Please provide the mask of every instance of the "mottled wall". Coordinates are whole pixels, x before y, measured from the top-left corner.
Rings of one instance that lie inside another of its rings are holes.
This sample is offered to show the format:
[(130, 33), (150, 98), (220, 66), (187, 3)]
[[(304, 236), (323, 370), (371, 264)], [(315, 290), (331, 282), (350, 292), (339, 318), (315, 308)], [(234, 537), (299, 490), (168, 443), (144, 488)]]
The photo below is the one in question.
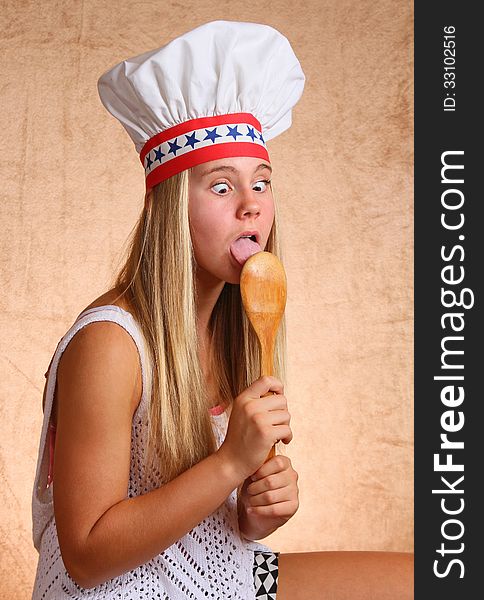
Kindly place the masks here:
[(220, 19), (259, 21), (276, 27), (290, 39), (307, 77), (305, 93), (295, 109), (293, 127), (268, 146), (275, 170), (274, 181), (282, 217), (289, 291), (287, 314), (290, 365), (287, 384), (294, 438), (286, 450), (300, 476), (300, 509), (291, 522), (264, 541), (279, 551), (330, 550), (413, 550), (412, 394), (412, 4), (395, 0), (308, 0), (301, 7), (291, 1), (114, 1), (74, 0), (0, 1), (1, 154), (1, 348), (0, 598), (29, 598), (37, 558), (30, 539), (30, 500), (41, 422), (41, 398), (45, 371), (56, 344), (81, 309), (104, 291), (141, 206), (144, 186), (142, 170), (132, 144), (122, 127), (101, 106), (95, 85), (101, 73), (120, 60), (162, 45), (172, 37), (209, 20)]

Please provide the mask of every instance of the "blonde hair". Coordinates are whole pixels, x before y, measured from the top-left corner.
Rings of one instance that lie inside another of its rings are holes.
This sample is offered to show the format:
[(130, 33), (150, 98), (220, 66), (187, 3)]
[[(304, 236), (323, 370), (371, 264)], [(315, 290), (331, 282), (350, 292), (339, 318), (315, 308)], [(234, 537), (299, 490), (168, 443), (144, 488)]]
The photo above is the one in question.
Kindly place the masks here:
[[(198, 354), (199, 342), (197, 335), (195, 303), (196, 289), (194, 258), (190, 234), (188, 210), (188, 171), (183, 171), (154, 187), (130, 236), (125, 262), (115, 277), (114, 285), (127, 300), (131, 311), (141, 328), (150, 360), (148, 378), (151, 383), (150, 393), (148, 459), (166, 483), (217, 450), (208, 405), (207, 391)], [(243, 310), (239, 286), (226, 283), (213, 310), (208, 326), (211, 337), (212, 354), (210, 364), (219, 395), (224, 404), (228, 404), (260, 375), (258, 341)], [(283, 379), (285, 354), (285, 325), (283, 319), (276, 342), (274, 375)], [(280, 256), (276, 217), (265, 249)]]

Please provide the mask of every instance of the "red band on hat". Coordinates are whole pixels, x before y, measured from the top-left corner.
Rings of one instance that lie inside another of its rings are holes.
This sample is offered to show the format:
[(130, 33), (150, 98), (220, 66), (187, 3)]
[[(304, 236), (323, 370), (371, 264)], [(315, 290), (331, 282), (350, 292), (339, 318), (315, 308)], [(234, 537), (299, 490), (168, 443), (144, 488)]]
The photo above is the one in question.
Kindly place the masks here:
[(148, 140), (143, 147), (140, 153), (140, 159), (143, 166), (146, 155), (154, 148), (166, 141), (181, 135), (203, 128), (208, 128), (220, 125), (235, 123), (246, 123), (252, 125), (261, 133), (262, 129), (260, 122), (250, 113), (233, 113), (208, 117), (203, 117), (187, 121), (176, 125), (157, 134)]
[[(208, 146), (203, 148), (195, 149), (183, 155), (174, 158), (168, 162), (157, 167), (146, 176), (146, 190), (148, 191), (157, 184), (182, 171), (200, 164), (214, 160), (225, 158), (242, 156), (259, 158), (270, 162), (268, 152), (264, 146), (257, 144), (245, 142), (231, 142), (212, 146)], [(228, 122), (233, 122), (232, 119)]]

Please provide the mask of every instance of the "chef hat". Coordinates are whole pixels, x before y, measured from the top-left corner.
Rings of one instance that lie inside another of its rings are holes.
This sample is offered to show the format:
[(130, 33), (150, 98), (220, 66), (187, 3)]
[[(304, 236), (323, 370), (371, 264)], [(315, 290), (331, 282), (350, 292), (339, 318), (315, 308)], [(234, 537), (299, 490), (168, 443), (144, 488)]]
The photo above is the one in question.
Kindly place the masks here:
[(257, 157), (269, 161), (265, 143), (291, 126), (291, 110), (302, 94), (305, 79), (300, 65), (287, 39), (272, 27), (260, 24), (226, 21), (213, 21), (186, 33), (162, 47), (122, 61), (102, 75), (98, 82), (100, 98), (107, 110), (120, 121), (133, 141), (145, 171), (147, 189), (183, 170), (211, 160), (237, 156)]

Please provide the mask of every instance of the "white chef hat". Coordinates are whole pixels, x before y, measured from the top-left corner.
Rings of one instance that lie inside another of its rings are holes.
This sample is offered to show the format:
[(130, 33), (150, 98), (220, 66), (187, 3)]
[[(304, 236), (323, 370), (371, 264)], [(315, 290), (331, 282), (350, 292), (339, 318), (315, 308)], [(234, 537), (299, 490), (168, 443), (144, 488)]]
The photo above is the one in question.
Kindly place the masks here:
[(120, 121), (133, 141), (145, 171), (147, 189), (183, 170), (211, 160), (237, 156), (254, 156), (270, 161), (265, 143), (291, 126), (291, 110), (302, 94), (305, 78), (300, 65), (287, 39), (272, 27), (260, 24), (226, 21), (210, 22), (184, 34), (162, 47), (122, 61), (101, 76), (97, 84), (101, 100), (109, 112)]

